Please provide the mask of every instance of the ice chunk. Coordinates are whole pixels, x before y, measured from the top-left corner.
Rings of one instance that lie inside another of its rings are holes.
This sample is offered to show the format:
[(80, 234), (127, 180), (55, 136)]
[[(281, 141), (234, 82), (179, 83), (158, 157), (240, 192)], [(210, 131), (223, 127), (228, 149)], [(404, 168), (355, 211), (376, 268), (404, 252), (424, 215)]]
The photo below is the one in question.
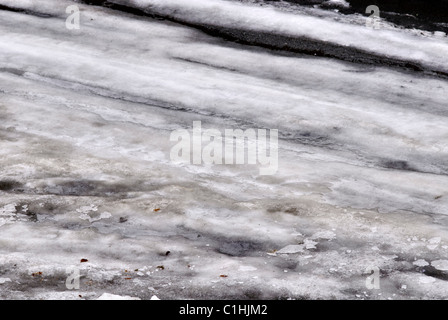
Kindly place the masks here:
[(111, 217), (112, 215), (108, 212), (104, 212), (99, 215), (100, 216), (94, 217), (89, 216), (91, 215), (85, 214), (85, 213), (80, 215), (79, 218), (81, 218), (83, 220), (89, 220), (89, 222), (93, 222), (98, 221), (102, 219), (107, 219)]
[(6, 205), (1, 208), (0, 209), (0, 215), (5, 216), (10, 216), (15, 214), (16, 212), (16, 206), (18, 206), (14, 203)]
[(420, 259), (415, 261), (414, 260), (413, 265), (420, 267), (428, 266), (429, 264), (428, 262), (423, 259)]
[(95, 300), (141, 300), (140, 298), (128, 296), (123, 296), (106, 293), (103, 293), (100, 297)]
[(431, 265), (438, 270), (443, 271), (448, 271), (448, 260), (436, 260), (431, 262)]
[(11, 282), (12, 281), (8, 278), (0, 278), (0, 284), (3, 284), (7, 282)]
[(427, 276), (420, 276), (419, 278), (419, 282), (423, 284), (427, 284), (435, 282), (435, 279), (431, 277)]
[(291, 254), (300, 253), (304, 251), (304, 245), (289, 245), (283, 248), (276, 252), (279, 254)]
[(345, 8), (349, 8), (350, 6), (350, 5), (347, 1), (343, 0), (329, 0), (324, 3), (327, 4), (335, 6), (339, 6)]
[(318, 242), (308, 239), (305, 239), (304, 242), (305, 249), (309, 250), (312, 249), (316, 249), (316, 244), (317, 246)]
[(76, 210), (77, 212), (82, 213), (87, 213), (92, 211), (96, 212), (98, 209), (98, 207), (92, 204), (88, 206), (83, 206)]
[(439, 237), (434, 237), (428, 240), (429, 244), (428, 246), (427, 244), (427, 248), (431, 250), (433, 250), (437, 248), (441, 241), (441, 238)]
[(431, 244), (439, 244), (441, 242), (441, 238), (439, 237), (434, 237), (430, 239), (427, 241)]
[(310, 239), (316, 240), (317, 239), (333, 240), (336, 236), (336, 235), (334, 232), (330, 231), (320, 231), (318, 232), (317, 232), (310, 237)]

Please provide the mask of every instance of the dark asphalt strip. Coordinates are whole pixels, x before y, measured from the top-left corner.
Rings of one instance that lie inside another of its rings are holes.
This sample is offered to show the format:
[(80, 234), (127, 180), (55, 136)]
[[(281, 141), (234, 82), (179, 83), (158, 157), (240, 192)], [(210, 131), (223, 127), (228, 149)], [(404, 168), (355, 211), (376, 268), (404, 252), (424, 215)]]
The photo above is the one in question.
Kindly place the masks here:
[(27, 10), (18, 8), (11, 7), (3, 5), (0, 5), (0, 10), (26, 14), (35, 16), (43, 18), (50, 18), (54, 16), (47, 14), (34, 11)]

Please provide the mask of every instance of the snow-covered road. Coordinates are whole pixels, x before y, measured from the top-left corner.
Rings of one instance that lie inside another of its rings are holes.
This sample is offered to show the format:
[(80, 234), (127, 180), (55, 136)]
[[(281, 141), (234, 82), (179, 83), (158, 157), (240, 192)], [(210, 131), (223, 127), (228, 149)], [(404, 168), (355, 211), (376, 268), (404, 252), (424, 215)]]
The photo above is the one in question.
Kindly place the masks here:
[[(195, 0), (113, 0), (114, 5), (97, 6), (66, 0), (0, 0), (0, 299), (96, 299), (104, 293), (148, 299), (155, 295), (162, 299), (254, 299), (439, 299), (448, 297), (448, 163), (448, 39), (444, 34), (398, 28), (382, 20), (378, 30), (366, 27), (366, 17), (300, 7), (265, 5), (251, 1)], [(172, 162), (170, 134), (177, 129), (191, 130), (194, 121), (201, 121), (202, 127), (216, 130), (262, 128), (279, 130), (278, 171), (273, 175), (260, 175), (258, 165), (198, 165)], [(80, 10), (80, 29), (66, 29), (67, 7), (76, 4)], [(366, 280), (371, 268), (380, 269), (380, 289), (367, 289)], [(68, 290), (66, 280), (77, 269), (81, 275), (79, 290)]]

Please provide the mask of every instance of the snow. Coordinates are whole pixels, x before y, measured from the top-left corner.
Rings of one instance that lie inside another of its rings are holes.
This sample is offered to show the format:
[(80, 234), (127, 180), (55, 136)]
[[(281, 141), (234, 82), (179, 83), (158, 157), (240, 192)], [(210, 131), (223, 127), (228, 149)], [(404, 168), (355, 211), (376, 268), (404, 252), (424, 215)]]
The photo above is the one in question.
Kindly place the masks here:
[(309, 250), (314, 249), (316, 249), (316, 244), (317, 246), (318, 242), (312, 240), (306, 239), (304, 241), (304, 245), (305, 249)]
[(331, 240), (335, 239), (336, 235), (333, 231), (326, 230), (328, 231), (320, 231), (312, 235), (310, 238), (314, 240), (320, 239)]
[[(221, 0), (112, 0), (112, 2), (133, 6), (143, 9), (147, 8), (152, 12), (176, 18), (191, 23), (199, 21), (204, 24), (275, 33), (293, 36), (305, 36), (321, 40), (340, 44), (344, 46), (351, 46), (379, 53), (387, 52), (392, 57), (408, 58), (415, 61), (419, 61), (442, 68), (446, 67), (446, 56), (448, 52), (448, 41), (435, 41), (399, 31), (367, 28), (363, 25), (352, 25), (306, 15), (298, 13), (293, 14), (255, 5), (242, 4), (238, 2)], [(346, 1), (336, 1), (341, 4)]]
[(244, 272), (249, 272), (256, 271), (257, 269), (256, 267), (250, 266), (241, 265), (238, 270)]
[(441, 240), (441, 237), (434, 237), (430, 239), (427, 241), (431, 244), (435, 244), (433, 245), (438, 244), (436, 245), (440, 244)]
[[(65, 8), (75, 2), (63, 0), (21, 1), (0, 0), (1, 4), (49, 14), (51, 18), (0, 10), (0, 182), (11, 180), (18, 183), (13, 189), (0, 190), (0, 299), (80, 299), (164, 299), (237, 298), (350, 299), (354, 298), (439, 299), (447, 297), (447, 282), (421, 273), (421, 267), (431, 266), (446, 272), (448, 207), (447, 187), (447, 81), (443, 77), (393, 68), (345, 63), (335, 59), (277, 52), (230, 42), (174, 22), (135, 16), (110, 9), (76, 3), (81, 11), (81, 29), (65, 29)], [(391, 26), (378, 30), (367, 29), (361, 18), (323, 13), (322, 17), (233, 1), (131, 0), (133, 5), (195, 24), (208, 23), (217, 27), (230, 27), (327, 41), (381, 55), (411, 60), (436, 69), (447, 70), (447, 39), (440, 35), (432, 36)], [(279, 169), (274, 176), (260, 176), (257, 166), (176, 164), (170, 161), (170, 132), (179, 129), (191, 130), (193, 122), (201, 120), (204, 128), (219, 130), (256, 128), (279, 129)], [(365, 295), (366, 268), (375, 266), (381, 271), (381, 295)], [(66, 289), (67, 268), (80, 269), (80, 291)]]
[(436, 279), (426, 276), (420, 276), (419, 279), (419, 283), (424, 284), (428, 284), (433, 283), (437, 280)]
[(438, 270), (443, 271), (448, 271), (448, 260), (436, 260), (431, 262), (431, 265)]
[(134, 297), (128, 296), (124, 296), (116, 295), (108, 293), (103, 293), (101, 296), (96, 299), (97, 300), (141, 300), (141, 299)]
[(429, 264), (428, 262), (423, 259), (419, 259), (415, 261), (414, 260), (413, 265), (420, 267), (428, 266)]
[(347, 1), (343, 0), (329, 0), (325, 2), (325, 4), (329, 4), (335, 6), (339, 6), (345, 8), (351, 7), (350, 6), (350, 5)]
[(302, 245), (289, 245), (277, 251), (276, 253), (281, 254), (291, 254), (304, 252), (304, 246)]

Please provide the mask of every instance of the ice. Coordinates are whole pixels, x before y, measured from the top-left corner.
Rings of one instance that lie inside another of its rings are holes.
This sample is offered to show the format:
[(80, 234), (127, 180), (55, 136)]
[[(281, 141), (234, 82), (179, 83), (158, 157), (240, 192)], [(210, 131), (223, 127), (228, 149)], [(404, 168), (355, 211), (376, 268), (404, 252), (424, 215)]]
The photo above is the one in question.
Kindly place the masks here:
[(289, 245), (277, 251), (276, 253), (281, 254), (292, 254), (304, 252), (304, 246), (302, 245)]
[(434, 237), (428, 240), (429, 243), (434, 245), (437, 244), (437, 245), (440, 244), (441, 240), (441, 237)]
[(346, 8), (350, 7), (350, 5), (347, 1), (343, 0), (329, 0), (325, 2), (325, 4), (329, 4), (334, 6), (338, 6)]
[(88, 220), (89, 222), (93, 222), (98, 221), (102, 219), (108, 219), (112, 217), (111, 213), (107, 212), (102, 212), (99, 216), (93, 217), (92, 217), (88, 214), (81, 214), (79, 217), (83, 220)]
[(256, 267), (250, 266), (242, 266), (244, 265), (240, 266), (238, 270), (244, 272), (249, 272), (256, 271), (257, 269)]
[(443, 271), (448, 271), (448, 260), (434, 260), (436, 261), (431, 261), (431, 265), (438, 270)]
[(321, 239), (330, 240), (328, 241), (335, 239), (336, 235), (333, 231), (319, 231), (311, 236), (310, 238), (314, 240)]
[(308, 239), (305, 239), (304, 241), (304, 245), (305, 249), (309, 250), (314, 249), (316, 249), (316, 244), (317, 246), (318, 242)]
[[(79, 299), (77, 292), (66, 290), (67, 269), (80, 271), (80, 289), (83, 299), (147, 299), (221, 299), (328, 299), (377, 298), (377, 294), (365, 295), (366, 268), (376, 266), (381, 272), (381, 299), (446, 299), (447, 281), (420, 274), (428, 264), (442, 272), (446, 270), (447, 181), (447, 82), (442, 72), (447, 69), (447, 38), (389, 26), (379, 30), (366, 28), (364, 18), (316, 10), (311, 14), (234, 1), (136, 0), (126, 3), (191, 25), (134, 15), (109, 8), (65, 0), (21, 1), (0, 0), (0, 4), (27, 9), (27, 14), (0, 9), (0, 273), (5, 281), (0, 288), (0, 299)], [(201, 120), (204, 128), (222, 130), (256, 128), (279, 129), (279, 170), (274, 176), (260, 176), (258, 166), (174, 164), (170, 159), (170, 133), (178, 129), (191, 130), (193, 122)], [(221, 30), (230, 26), (238, 32), (267, 32), (299, 42), (304, 37), (361, 50), (381, 57), (402, 59), (442, 73), (423, 72), (377, 64), (369, 65), (236, 43), (197, 28), (206, 24)], [(66, 6), (78, 4), (82, 17), (80, 30), (65, 29)]]
[(433, 283), (437, 280), (433, 278), (428, 276), (421, 276), (419, 278), (418, 277), (419, 283), (424, 284), (428, 284)]
[(0, 215), (3, 216), (11, 216), (16, 213), (16, 208), (17, 204), (13, 203), (12, 204), (8, 204), (0, 208)]
[(127, 296), (123, 296), (107, 293), (103, 293), (101, 296), (96, 299), (97, 300), (142, 300), (136, 297)]
[(414, 260), (413, 265), (420, 267), (428, 266), (429, 264), (426, 260), (422, 259), (419, 259), (415, 261)]
[[(387, 50), (387, 55), (424, 62), (447, 70), (445, 57), (448, 52), (448, 41), (440, 42), (395, 30), (378, 30), (367, 28), (363, 25), (352, 25), (297, 13), (292, 14), (275, 10), (271, 8), (261, 8), (257, 6), (232, 1), (216, 0), (113, 0), (112, 2), (129, 5), (144, 9), (148, 8), (152, 12), (176, 18), (180, 20), (192, 23), (197, 22), (214, 25), (283, 34), (294, 36), (306, 36), (325, 41), (337, 43), (346, 46), (352, 46), (384, 54)], [(346, 1), (336, 1), (341, 5)]]

